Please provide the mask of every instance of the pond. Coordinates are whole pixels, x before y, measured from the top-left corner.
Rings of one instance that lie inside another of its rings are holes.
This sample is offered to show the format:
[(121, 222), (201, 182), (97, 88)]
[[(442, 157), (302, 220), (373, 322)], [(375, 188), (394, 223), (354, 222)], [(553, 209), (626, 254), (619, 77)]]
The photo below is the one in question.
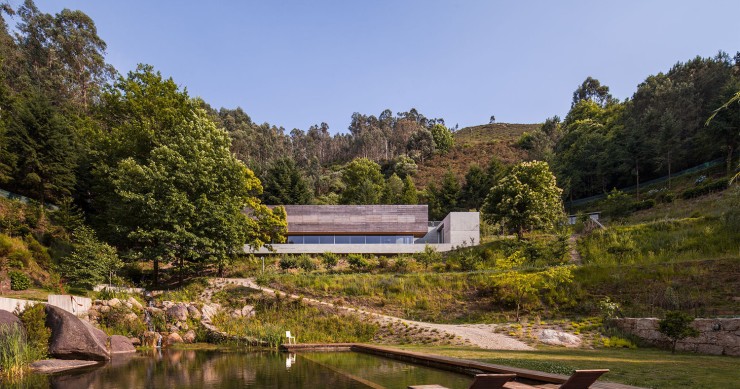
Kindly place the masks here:
[(68, 389), (87, 388), (126, 389), (133, 388), (327, 388), (337, 389), (372, 388), (405, 389), (408, 385), (429, 384), (439, 384), (452, 389), (466, 389), (472, 381), (472, 377), (465, 375), (356, 352), (305, 352), (294, 354), (271, 352), (180, 350), (167, 350), (149, 355), (136, 354), (125, 357), (118, 356), (103, 366), (52, 375), (33, 375), (23, 382), (15, 385), (0, 385), (4, 387)]

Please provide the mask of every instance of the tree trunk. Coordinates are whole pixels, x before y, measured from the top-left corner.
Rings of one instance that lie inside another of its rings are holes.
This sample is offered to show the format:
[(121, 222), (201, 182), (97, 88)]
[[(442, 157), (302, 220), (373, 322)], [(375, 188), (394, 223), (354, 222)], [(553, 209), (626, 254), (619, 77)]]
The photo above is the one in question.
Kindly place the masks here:
[(640, 184), (639, 165), (639, 160), (636, 159), (635, 161), (636, 175), (636, 198), (639, 202), (640, 198)]
[(731, 144), (726, 147), (728, 148), (728, 152), (726, 162), (726, 166), (727, 174), (728, 176), (732, 174), (733, 170), (732, 166), (733, 158), (734, 148)]
[(154, 258), (153, 266), (154, 278), (154, 285), (156, 289), (159, 285), (159, 260), (158, 258)]

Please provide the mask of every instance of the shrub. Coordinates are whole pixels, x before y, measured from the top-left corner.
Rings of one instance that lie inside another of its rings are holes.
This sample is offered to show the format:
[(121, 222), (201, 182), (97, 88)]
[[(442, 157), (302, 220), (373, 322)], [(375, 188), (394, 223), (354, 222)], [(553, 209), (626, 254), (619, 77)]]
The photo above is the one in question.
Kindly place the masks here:
[(347, 261), (351, 269), (355, 271), (364, 271), (368, 269), (370, 265), (369, 261), (361, 254), (349, 254), (347, 257)]
[(609, 338), (603, 337), (601, 339), (604, 347), (611, 348), (625, 348), (634, 349), (638, 347), (632, 342), (628, 339), (623, 338), (615, 336)]
[(394, 269), (396, 272), (403, 273), (407, 272), (409, 267), (409, 259), (405, 257), (399, 256), (395, 258)]
[(426, 269), (432, 264), (438, 261), (442, 257), (437, 251), (435, 247), (430, 245), (425, 245), (424, 251), (417, 256), (417, 261), (423, 265)]
[(290, 255), (286, 255), (282, 257), (281, 256), (279, 263), (280, 268), (284, 270), (298, 268), (298, 264), (296, 259), (294, 256)]
[(640, 201), (634, 202), (633, 207), (635, 211), (643, 210), (653, 208), (656, 204), (656, 200), (652, 199), (647, 199)]
[(659, 332), (669, 338), (671, 342), (671, 349), (672, 353), (675, 353), (675, 348), (678, 341), (688, 337), (696, 336), (699, 334), (697, 330), (690, 325), (693, 323), (693, 317), (681, 311), (670, 311), (666, 313), (665, 318), (659, 321)]
[(305, 254), (300, 254), (296, 260), (296, 263), (298, 267), (306, 271), (311, 271), (316, 270), (318, 269), (318, 265), (309, 255)]
[(726, 178), (714, 181), (704, 182), (697, 186), (693, 188), (688, 189), (682, 192), (681, 197), (685, 199), (689, 199), (724, 190), (728, 188), (729, 182)]
[(613, 189), (608, 195), (606, 200), (604, 202), (604, 210), (603, 212), (604, 216), (614, 218), (620, 218), (628, 216), (631, 212), (633, 207), (633, 203), (629, 195), (623, 192)]
[(8, 255), (13, 249), (13, 239), (9, 236), (4, 234), (0, 234), (0, 257), (4, 257)]
[(30, 354), (33, 360), (45, 359), (48, 353), (49, 341), (51, 334), (51, 330), (45, 326), (46, 318), (45, 308), (43, 304), (36, 304), (26, 308), (19, 316), (24, 325), (30, 349)]
[(324, 254), (323, 252), (321, 259), (323, 263), (325, 268), (328, 270), (330, 270), (335, 267), (338, 263), (339, 259), (338, 255), (335, 254), (331, 252), (325, 252)]
[(8, 274), (10, 278), (11, 286), (11, 290), (24, 290), (28, 289), (31, 285), (31, 281), (27, 275), (23, 273), (15, 271), (10, 271)]

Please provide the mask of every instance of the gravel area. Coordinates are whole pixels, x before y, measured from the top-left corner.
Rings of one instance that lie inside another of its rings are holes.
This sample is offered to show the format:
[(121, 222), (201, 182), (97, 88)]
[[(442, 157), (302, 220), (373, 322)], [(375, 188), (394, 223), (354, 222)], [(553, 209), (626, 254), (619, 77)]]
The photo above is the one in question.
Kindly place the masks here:
[[(494, 332), (496, 325), (490, 324), (465, 324), (461, 325), (441, 324), (413, 321), (368, 311), (362, 309), (344, 306), (337, 306), (333, 304), (315, 299), (303, 297), (303, 301), (310, 304), (326, 306), (366, 316), (382, 324), (389, 322), (404, 323), (408, 325), (438, 331), (456, 336), (473, 346), (485, 349), (504, 350), (531, 350), (534, 348), (515, 338)], [(222, 288), (230, 284), (242, 286), (257, 290), (273, 295), (277, 293), (294, 298), (301, 297), (258, 285), (250, 278), (214, 278), (209, 281), (211, 285), (204, 293), (211, 295), (213, 290)]]

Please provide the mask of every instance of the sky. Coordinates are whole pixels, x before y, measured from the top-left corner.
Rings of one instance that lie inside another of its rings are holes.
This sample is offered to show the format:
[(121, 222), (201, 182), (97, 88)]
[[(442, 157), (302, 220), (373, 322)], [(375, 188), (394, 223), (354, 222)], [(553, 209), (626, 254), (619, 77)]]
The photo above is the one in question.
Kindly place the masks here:
[[(43, 12), (56, 13), (65, 8), (82, 10), (94, 19), (100, 37), (107, 42), (107, 61), (124, 75), (139, 63), (149, 64), (187, 89), (191, 96), (199, 96), (214, 107), (243, 108), (256, 122), (306, 130), (312, 125), (327, 122), (332, 133), (346, 132), (353, 112), (377, 115), (387, 108), (396, 113), (415, 108), (429, 118), (444, 118), (449, 127), (485, 124), (493, 114), (497, 122), (536, 123), (554, 115), (566, 115), (573, 92), (588, 75), (601, 80), (618, 99), (628, 98), (648, 75), (668, 71), (675, 62), (714, 55), (722, 49), (732, 55), (740, 49), (740, 33), (737, 29), (740, 1), (486, 1), (344, 0), (208, 1), (168, 0), (84, 1), (36, 0), (37, 5)], [(16, 7), (22, 0), (10, 0)]]

